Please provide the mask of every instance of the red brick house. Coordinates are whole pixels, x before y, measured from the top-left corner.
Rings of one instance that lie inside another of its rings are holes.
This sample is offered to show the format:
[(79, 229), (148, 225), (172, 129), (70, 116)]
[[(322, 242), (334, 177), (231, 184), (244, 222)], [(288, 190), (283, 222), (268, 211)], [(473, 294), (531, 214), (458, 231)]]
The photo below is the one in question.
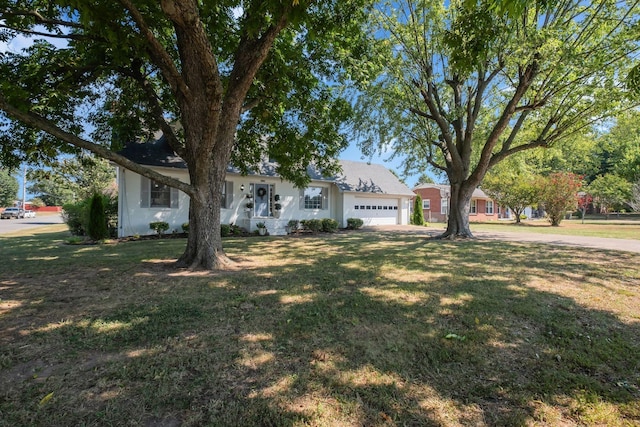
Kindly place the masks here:
[[(446, 222), (448, 217), (450, 186), (437, 184), (421, 184), (412, 189), (415, 194), (419, 194), (422, 199), (423, 210), (425, 221), (430, 222)], [(482, 222), (502, 219), (506, 219), (512, 217), (510, 211), (499, 206), (478, 187), (473, 193), (470, 205), (469, 220), (472, 222)], [(412, 199), (412, 209), (414, 204), (415, 199)]]

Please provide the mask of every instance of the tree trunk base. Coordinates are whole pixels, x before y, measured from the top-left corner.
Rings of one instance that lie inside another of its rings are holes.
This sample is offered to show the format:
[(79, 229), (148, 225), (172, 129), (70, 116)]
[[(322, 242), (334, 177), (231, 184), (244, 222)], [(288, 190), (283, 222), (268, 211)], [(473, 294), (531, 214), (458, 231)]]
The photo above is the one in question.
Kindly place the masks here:
[(212, 256), (200, 258), (199, 256), (192, 259), (185, 253), (175, 262), (175, 267), (185, 269), (192, 271), (214, 270), (221, 271), (234, 269), (235, 262), (228, 257), (223, 251), (219, 251)]
[(475, 239), (475, 237), (470, 231), (468, 232), (455, 232), (445, 231), (445, 232), (441, 234), (434, 237), (433, 238), (433, 239), (440, 240), (458, 240)]

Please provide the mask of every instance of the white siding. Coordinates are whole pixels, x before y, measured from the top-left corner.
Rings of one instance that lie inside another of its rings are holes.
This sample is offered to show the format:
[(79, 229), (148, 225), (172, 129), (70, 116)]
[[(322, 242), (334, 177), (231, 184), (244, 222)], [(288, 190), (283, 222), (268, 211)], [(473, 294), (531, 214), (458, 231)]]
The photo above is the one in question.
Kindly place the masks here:
[[(274, 194), (279, 194), (282, 207), (278, 223), (282, 224), (282, 230), (290, 219), (302, 220), (307, 219), (340, 218), (338, 199), (340, 195), (337, 188), (332, 184), (324, 182), (315, 182), (310, 185), (325, 187), (328, 192), (328, 204), (327, 209), (300, 209), (300, 190), (290, 183), (282, 181), (278, 178), (273, 178), (227, 174), (226, 181), (234, 183), (226, 188), (232, 190), (233, 195), (229, 208), (221, 208), (221, 224), (234, 224), (252, 231), (256, 222), (262, 220), (274, 222), (274, 217), (266, 218), (251, 216), (246, 212), (246, 205), (249, 200), (246, 196), (251, 184), (268, 184), (274, 186)], [(182, 232), (182, 224), (188, 222), (189, 204), (189, 197), (185, 194), (178, 191), (179, 197), (178, 209), (141, 207), (141, 176), (133, 172), (118, 167), (119, 203), (119, 229), (118, 234), (121, 238), (125, 236), (155, 234), (153, 230), (149, 229), (149, 222), (166, 221), (170, 226), (169, 232), (175, 231)], [(187, 170), (156, 168), (158, 172), (175, 177), (184, 182), (189, 182)], [(244, 192), (240, 189), (244, 185)]]
[[(182, 224), (188, 221), (189, 202), (187, 195), (179, 191), (177, 192), (179, 197), (178, 208), (141, 208), (141, 176), (133, 172), (118, 168), (118, 181), (119, 189), (118, 193), (119, 201), (118, 210), (119, 214), (118, 237), (153, 234), (156, 232), (149, 228), (149, 222), (166, 221), (170, 227), (168, 233), (173, 231), (182, 232)], [(184, 182), (188, 182), (188, 176), (186, 171), (169, 170), (173, 176)], [(158, 170), (162, 173), (167, 173), (167, 170)]]

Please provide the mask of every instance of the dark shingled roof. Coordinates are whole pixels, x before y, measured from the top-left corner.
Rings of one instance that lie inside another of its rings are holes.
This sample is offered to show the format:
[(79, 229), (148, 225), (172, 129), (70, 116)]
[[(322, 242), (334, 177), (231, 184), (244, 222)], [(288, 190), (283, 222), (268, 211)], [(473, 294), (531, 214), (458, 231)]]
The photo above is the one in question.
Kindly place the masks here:
[(169, 145), (164, 135), (157, 140), (150, 142), (136, 142), (128, 143), (119, 153), (130, 160), (139, 164), (149, 166), (157, 166), (186, 169), (187, 166), (183, 159), (174, 152)]
[[(355, 192), (385, 194), (413, 196), (415, 194), (389, 170), (383, 165), (343, 160), (339, 160), (342, 170), (337, 176), (331, 177), (323, 176), (321, 172), (311, 165), (306, 172), (312, 180), (326, 181), (335, 183), (342, 192)], [(129, 143), (118, 153), (131, 160), (142, 165), (186, 169), (188, 165), (170, 147), (164, 136), (155, 141), (142, 143)], [(265, 161), (251, 174), (274, 177), (279, 177), (276, 171), (276, 163)], [(227, 173), (240, 173), (239, 169), (229, 165)]]

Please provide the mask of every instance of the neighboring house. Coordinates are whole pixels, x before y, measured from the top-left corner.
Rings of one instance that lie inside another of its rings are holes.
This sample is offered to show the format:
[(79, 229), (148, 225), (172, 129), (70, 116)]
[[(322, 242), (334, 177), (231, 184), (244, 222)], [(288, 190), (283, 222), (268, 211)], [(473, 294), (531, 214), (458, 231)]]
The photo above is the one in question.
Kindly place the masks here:
[[(410, 200), (414, 193), (384, 166), (350, 161), (339, 161), (343, 171), (339, 176), (327, 178), (310, 168), (311, 183), (304, 189), (295, 188), (293, 184), (280, 178), (276, 173), (274, 163), (264, 162), (255, 173), (244, 176), (231, 166), (227, 170), (226, 181), (221, 189), (222, 195), (221, 223), (237, 225), (251, 231), (255, 230), (257, 222), (264, 222), (270, 234), (285, 234), (285, 227), (289, 220), (334, 218), (342, 227), (346, 227), (348, 218), (361, 218), (365, 225), (408, 224)], [(149, 228), (149, 222), (164, 221), (169, 222), (170, 230), (182, 231), (182, 224), (188, 222), (189, 198), (184, 193), (117, 166), (118, 196), (118, 237), (154, 233)], [(164, 174), (188, 183), (189, 179), (186, 163), (170, 149), (163, 137), (152, 143), (130, 143), (120, 153), (131, 160)]]
[[(450, 186), (437, 184), (421, 184), (412, 189), (415, 194), (419, 194), (422, 199), (423, 210), (425, 221), (430, 222), (446, 222), (449, 212), (449, 208)], [(493, 220), (510, 218), (511, 214), (510, 210), (499, 206), (488, 196), (481, 189), (476, 188), (472, 195), (469, 212), (469, 220), (473, 222), (489, 221)]]

